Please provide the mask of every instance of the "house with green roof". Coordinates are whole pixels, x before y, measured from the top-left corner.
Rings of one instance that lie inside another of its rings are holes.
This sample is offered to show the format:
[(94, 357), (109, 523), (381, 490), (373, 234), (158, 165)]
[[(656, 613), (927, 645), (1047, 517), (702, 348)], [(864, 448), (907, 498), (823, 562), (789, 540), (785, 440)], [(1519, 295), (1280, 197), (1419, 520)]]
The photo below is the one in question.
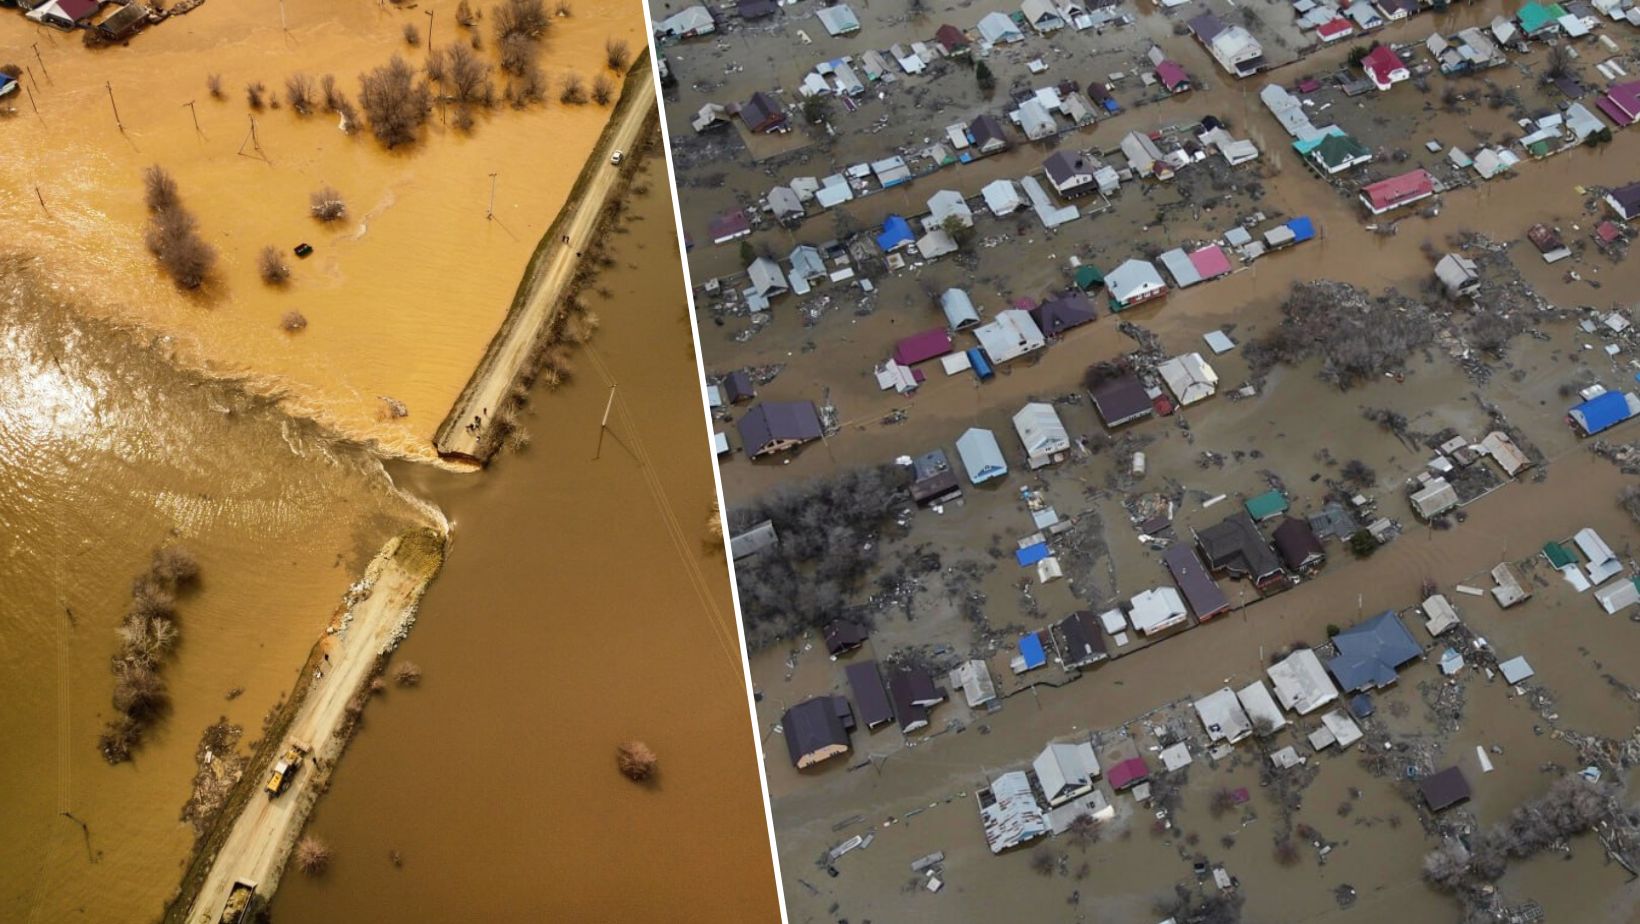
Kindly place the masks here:
[(1320, 140), (1306, 155), (1313, 165), (1327, 175), (1333, 175), (1372, 161), (1371, 151), (1347, 133), (1340, 131), (1328, 135)]
[(1076, 287), (1084, 291), (1090, 291), (1104, 285), (1104, 276), (1096, 267), (1090, 264), (1085, 264), (1077, 268), (1074, 279)]
[(1560, 18), (1566, 14), (1565, 10), (1557, 3), (1544, 4), (1533, 1), (1523, 6), (1516, 15), (1516, 19), (1525, 35), (1534, 38), (1558, 30)]
[(1280, 491), (1274, 489), (1244, 501), (1244, 506), (1249, 516), (1256, 522), (1267, 520), (1284, 513), (1289, 509), (1289, 503), (1287, 499)]

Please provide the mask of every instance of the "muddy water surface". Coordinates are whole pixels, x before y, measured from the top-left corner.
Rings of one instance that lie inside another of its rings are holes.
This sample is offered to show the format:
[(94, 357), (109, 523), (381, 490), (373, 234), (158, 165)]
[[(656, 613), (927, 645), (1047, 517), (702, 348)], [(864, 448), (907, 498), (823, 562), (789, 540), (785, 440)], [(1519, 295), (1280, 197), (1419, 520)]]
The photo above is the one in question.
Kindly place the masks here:
[[(765, 826), (723, 555), (702, 543), (713, 484), (697, 388), (690, 334), (664, 173), (652, 162), (640, 182), (656, 190), (640, 197), (612, 248), (616, 263), (594, 283), (608, 293), (590, 297), (603, 326), (578, 358), (573, 383), (538, 399), (527, 421), (533, 445), (478, 479), (415, 470), (406, 479), (440, 503), (455, 523), (453, 553), (424, 601), (417, 630), (397, 656), (419, 662), (427, 676), (420, 690), (391, 692), (371, 710), (309, 829), (332, 843), (338, 859), (323, 880), (288, 877), (273, 907), (280, 920), (773, 920), (777, 915)], [(613, 748), (629, 736), (649, 742), (662, 760), (658, 785), (636, 786), (616, 774)], [(598, 441), (610, 381), (619, 383), (610, 430)]]
[[(406, 47), (401, 31), (407, 23), (425, 31), (431, 10), (435, 45), (470, 38), (453, 23), (454, 0), (434, 0), (400, 8), (383, 3), (318, 0), (217, 0), (154, 28), (125, 46), (86, 52), (77, 37), (33, 27), (12, 11), (0, 17), (0, 49), (33, 72), (23, 80), (40, 112), (20, 92), (6, 101), (20, 110), (0, 135), (0, 157), (10, 164), (73, 164), (71, 169), (10, 170), (0, 180), (0, 225), (46, 257), (60, 282), (80, 288), (97, 311), (172, 335), (183, 363), (252, 378), (259, 391), (285, 396), (293, 410), (406, 455), (427, 456), (430, 439), (504, 316), (531, 251), (559, 209), (610, 111), (594, 105), (567, 108), (555, 101), (521, 112), (504, 105), (480, 117), (470, 136), (447, 127), (439, 113), (414, 147), (386, 152), (366, 132), (349, 138), (328, 114), (299, 119), (288, 107), (251, 112), (244, 88), (254, 80), (282, 100), (287, 76), (335, 74), (340, 89), (356, 100), (359, 74), (398, 53), (419, 67), (427, 49)], [(179, 294), (161, 276), (143, 245), (142, 170), (155, 163), (170, 171), (219, 259), (217, 275), (200, 294)], [(555, 19), (540, 59), (553, 86), (572, 70), (589, 79), (602, 68), (606, 36), (643, 45), (643, 16), (633, 2), (590, 0), (573, 4), (574, 17)], [(284, 290), (269, 289), (257, 277), (256, 256), (268, 244), (287, 254), (300, 241), (315, 247)], [(308, 216), (309, 194), (327, 184), (344, 194), (347, 219), (323, 226)], [(280, 329), (281, 317), (293, 310), (305, 315), (309, 327), (293, 337)], [(479, 27), (485, 60), (494, 63), (493, 29), (487, 19)], [(205, 83), (209, 74), (220, 74), (226, 99), (212, 100)], [(405, 404), (410, 416), (389, 420), (384, 395)], [(487, 220), (494, 174), (494, 220)], [(114, 121), (110, 86), (123, 130)]]
[[(204, 727), (222, 715), (245, 727), (247, 743), (259, 737), (262, 715), (291, 688), (296, 670), (344, 591), (387, 536), (436, 514), (400, 496), (374, 456), (328, 438), (229, 387), (178, 373), (162, 353), (96, 322), (82, 322), (44, 279), (41, 264), (0, 257), (0, 485), (0, 685), (6, 746), (0, 756), (0, 920), (123, 922), (156, 919), (193, 841), (179, 817), (194, 771), (194, 751)], [(97, 750), (97, 736), (111, 712), (109, 667), (132, 578), (145, 568), (153, 547), (180, 542), (200, 559), (203, 584), (178, 609), (182, 642), (163, 672), (174, 705), (130, 763), (110, 768)], [(62, 813), (86, 823), (89, 836)]]

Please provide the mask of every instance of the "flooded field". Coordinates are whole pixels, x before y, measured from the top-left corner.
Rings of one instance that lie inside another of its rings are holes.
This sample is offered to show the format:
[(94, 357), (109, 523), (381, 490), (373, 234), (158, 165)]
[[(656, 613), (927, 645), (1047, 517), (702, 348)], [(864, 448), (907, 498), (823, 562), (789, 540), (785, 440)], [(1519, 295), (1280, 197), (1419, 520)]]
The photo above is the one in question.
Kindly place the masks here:
[[(707, 222), (729, 208), (750, 208), (775, 184), (926, 147), (954, 123), (1010, 108), (1007, 91), (1131, 71), (1153, 41), (1191, 73), (1194, 91), (1151, 100), (1131, 73), (1114, 85), (1124, 112), (1058, 137), (1056, 145), (1111, 156), (1121, 136), (1217, 117), (1263, 152), (1252, 165), (1194, 164), (1168, 183), (1126, 183), (1103, 210), (1047, 233), (1029, 209), (999, 220), (977, 207), (970, 251), (874, 277), (871, 293), (849, 281), (779, 298), (765, 315), (696, 288), (707, 373), (755, 370), (758, 400), (811, 400), (837, 412), (826, 442), (752, 463), (739, 451), (721, 463), (730, 511), (778, 489), (951, 445), (970, 426), (994, 430), (1014, 471), (1004, 480), (965, 490), (962, 502), (888, 518), (858, 593), (840, 609), (871, 623), (872, 638), (858, 655), (946, 668), (965, 658), (987, 659), (1004, 705), (993, 713), (946, 701), (922, 732), (855, 731), (849, 756), (794, 771), (779, 726), (785, 708), (817, 694), (852, 692), (815, 631), (754, 653), (752, 671), (788, 905), (794, 920), (897, 920), (936, 915), (1156, 922), (1175, 884), (1212, 896), (1211, 866), (1236, 876), (1243, 920), (1458, 919), (1458, 903), (1424, 882), (1419, 861), (1438, 840), (1414, 789), (1374, 756), (1373, 743), (1432, 766), (1460, 765), (1475, 790), (1464, 824), (1492, 825), (1583, 761), (1570, 743), (1580, 733), (1626, 740), (1640, 721), (1629, 687), (1640, 675), (1608, 653), (1632, 647), (1634, 624), (1570, 590), (1536, 553), (1545, 541), (1593, 526), (1632, 568), (1636, 526), (1615, 501), (1630, 477), (1570, 433), (1564, 411), (1586, 383), (1633, 388), (1632, 343), (1612, 357), (1578, 322), (1632, 309), (1640, 270), (1592, 245), (1596, 189), (1635, 181), (1635, 136), (1518, 165), (1515, 177), (1446, 192), (1428, 214), (1409, 209), (1374, 232), (1352, 194), (1308, 171), (1257, 96), (1262, 85), (1330, 75), (1366, 40), (1412, 43), (1512, 12), (1493, 2), (1454, 6), (1233, 85), (1178, 24), (1202, 10), (1292, 21), (1285, 4), (1196, 4), (1167, 16), (1140, 4), (1133, 27), (1027, 38), (985, 59), (998, 81), (988, 97), (967, 66), (945, 62), (869, 89), (857, 107), (830, 106), (834, 137), (802, 125), (796, 88), (809, 68), (841, 54), (929, 39), (942, 22), (966, 28), (1001, 3), (931, 6), (924, 15), (860, 6), (861, 34), (830, 39), (804, 6), (775, 21), (661, 49), (679, 82), (667, 99), (694, 281), (746, 286), (742, 241), (713, 246)], [(1221, 581), (1237, 611), (1219, 621), (1130, 649), (1071, 682), (1056, 666), (1015, 678), (1007, 667), (1018, 637), (1081, 609), (1103, 610), (1169, 576), (1130, 518), (1142, 497), (1174, 498), (1174, 536), (1218, 522), (1241, 499), (1279, 486), (1299, 513), (1314, 512), (1338, 487), (1346, 460), (1369, 471), (1367, 491), (1404, 532), (1363, 561), (1335, 542), (1319, 575), (1267, 600), (1241, 582)], [(1538, 672), (1519, 694), (1472, 666), (1448, 682), (1434, 665), (1443, 647), (1406, 616), (1427, 656), (1378, 697), (1367, 740), (1344, 754), (1303, 744), (1316, 716), (1271, 741), (1310, 756), (1299, 783), (1271, 771), (1259, 744), (1211, 761), (1191, 701), (1220, 687), (1250, 684), (1280, 649), (1325, 643), (1329, 627), (1417, 604), (1432, 581), (1502, 658), (1522, 653)], [(1100, 318), (983, 382), (926, 363), (927, 380), (909, 396), (880, 389), (872, 371), (904, 336), (945, 323), (936, 296), (951, 286), (966, 289), (983, 314), (1069, 287), (1078, 260), (1107, 270), (1126, 258), (1211, 240), (1255, 214), (1312, 217), (1320, 239), (1114, 317), (1096, 292)], [(1064, 836), (993, 858), (986, 849), (974, 793), (1003, 772), (1024, 768), (1049, 740), (1135, 738), (1147, 760), (1183, 726), (1196, 762), (1170, 782), (1170, 826), (1153, 833), (1159, 806), (1117, 794), (1094, 843)], [(1538, 83), (1548, 58), (1543, 47), (1473, 79), (1440, 77), (1359, 98), (1319, 96), (1331, 116), (1374, 149), (1371, 178), (1422, 165), (1455, 183), (1443, 150), (1519, 135), (1516, 109), (1538, 112), (1562, 100)], [(1317, 361), (1255, 368), (1243, 349), (1276, 329), (1292, 284), (1323, 279), (1436, 304), (1445, 335), (1347, 392), (1323, 380)], [(1205, 351), (1201, 335), (1224, 329), (1241, 347), (1212, 359), (1219, 395), (1196, 407), (1107, 434), (1080, 385), (1088, 365), (1129, 354)], [(1022, 144), (1011, 149), (807, 216), (790, 229), (763, 218), (743, 242), (771, 255), (880, 227), (888, 215), (920, 216), (938, 189), (973, 197), (990, 181), (1035, 172), (1054, 144)], [(1502, 424), (1536, 447), (1546, 462), (1435, 529), (1420, 524), (1402, 487), (1431, 457), (1424, 439), (1449, 428), (1473, 440)], [(1540, 902), (1549, 920), (1632, 921), (1640, 894), (1591, 836), (1513, 866), (1499, 884), (1508, 903)], [(696, 134), (689, 123), (704, 102), (729, 102), (779, 86), (796, 125), (778, 152), (736, 128)], [(1077, 525), (1055, 549), (1067, 579), (1043, 585), (1013, 561), (1014, 542), (1032, 531), (1025, 488)], [(1074, 443), (1063, 464), (1025, 471), (1010, 417), (1028, 400), (1053, 402)], [(1489, 289), (1474, 312), (1442, 307), (1430, 284), (1434, 258), (1455, 248), (1486, 259)], [(1503, 560), (1532, 570), (1534, 599), (1506, 611), (1452, 588), (1492, 585), (1485, 572)], [(1467, 344), (1483, 309), (1530, 320), (1494, 355)], [(1574, 259), (1547, 266), (1523, 236), (1540, 221), (1574, 244)], [(938, 894), (909, 863), (943, 850)], [(1252, 799), (1228, 812), (1210, 805), (1216, 792), (1245, 788)], [(773, 37), (802, 28), (815, 40), (793, 55)], [(827, 850), (874, 832), (872, 844), (828, 863)], [(743, 405), (720, 413), (715, 426), (733, 438)], [(1580, 45), (1579, 73), (1606, 57), (1593, 43)], [(1486, 747), (1497, 769), (1482, 775), (1475, 747)], [(1295, 859), (1273, 849), (1286, 836), (1302, 847)], [(1606, 29), (1632, 56), (1634, 32)], [(1149, 460), (1142, 479), (1129, 471), (1136, 450)], [(1406, 420), (1400, 437), (1376, 420)]]
[[(156, 920), (193, 842), (191, 829), (181, 821), (202, 730), (222, 716), (246, 729), (246, 743), (258, 738), (263, 715), (290, 690), (297, 669), (346, 589), (384, 540), (410, 525), (437, 522), (437, 513), (399, 492), (376, 458), (227, 386), (176, 371), (165, 350), (76, 315), (80, 306), (53, 292), (43, 264), (8, 256), (0, 260), (0, 466), (6, 488), (0, 499), (0, 580), (8, 594), (0, 624), (0, 687), (7, 702), (8, 747), (0, 758), (0, 812), (9, 833), (0, 849), (0, 918), (17, 922)], [(98, 734), (112, 712), (109, 662), (119, 644), (115, 632), (137, 576), (156, 547), (175, 542), (195, 553), (203, 584), (180, 605), (181, 642), (163, 673), (173, 703), (131, 763), (110, 767), (97, 749)]]
[[(13, 11), (0, 17), (0, 44), (30, 69), (22, 92), (5, 100), (18, 111), (0, 135), (0, 153), (9, 163), (36, 162), (42, 151), (71, 170), (11, 171), (0, 181), (0, 222), (49, 264), (53, 276), (101, 315), (170, 336), (181, 363), (244, 379), (259, 393), (280, 396), (289, 410), (407, 457), (429, 458), (431, 437), (504, 317), (531, 251), (560, 208), (610, 112), (604, 105), (561, 105), (556, 88), (572, 72), (589, 82), (604, 69), (606, 37), (644, 43), (642, 10), (617, 0), (572, 3), (572, 17), (552, 19), (540, 64), (552, 90), (546, 101), (521, 111), (504, 104), (480, 114), (470, 134), (451, 126), (448, 107), (435, 112), (421, 142), (387, 151), (365, 132), (345, 135), (334, 113), (300, 117), (287, 105), (251, 110), (245, 87), (259, 81), (282, 104), (287, 77), (301, 72), (315, 82), (332, 73), (348, 98), (358, 97), (360, 73), (400, 55), (419, 68), (428, 54), (424, 35), (430, 21), (435, 47), (471, 39), (454, 21), (455, 0), (425, 0), (414, 7), (318, 0), (216, 0), (142, 33), (127, 46), (87, 51), (76, 36), (33, 27)], [(143, 243), (142, 170), (155, 163), (170, 172), (219, 258), (217, 275), (198, 293), (179, 293), (163, 278)], [(282, 289), (265, 286), (258, 278), (257, 255), (268, 244), (285, 253), (305, 241), (313, 255), (292, 262), (292, 281)], [(327, 185), (342, 193), (346, 218), (323, 225), (309, 216), (309, 195)], [(480, 20), (481, 55), (494, 66), (491, 23)], [(308, 321), (298, 334), (281, 330), (284, 315), (294, 310)], [(410, 48), (401, 35), (407, 25), (422, 30), (421, 45)], [(213, 99), (206, 84), (219, 74), (224, 98)], [(409, 415), (397, 418), (385, 398), (402, 404)]]
[[(323, 880), (288, 877), (273, 907), (276, 919), (563, 919), (770, 920), (777, 916), (766, 830), (749, 736), (744, 683), (722, 551), (705, 543), (705, 523), (713, 493), (698, 391), (676, 385), (694, 375), (693, 350), (664, 170), (656, 158), (637, 181), (651, 191), (636, 198), (612, 243), (613, 264), (597, 278), (590, 302), (602, 323), (591, 347), (578, 353), (572, 383), (540, 397), (525, 423), (536, 439), (479, 479), (407, 468), (404, 482), (437, 501), (454, 523), (451, 557), (423, 603), (417, 630), (396, 656), (421, 664), (426, 678), (418, 690), (392, 692), (371, 711), (309, 827), (335, 849), (336, 860)], [(657, 784), (635, 785), (615, 773), (614, 746), (629, 737), (645, 741), (661, 758)], [(599, 426), (612, 383), (619, 383), (609, 430), (600, 439)], [(642, 574), (642, 580), (595, 580), (609, 574)]]

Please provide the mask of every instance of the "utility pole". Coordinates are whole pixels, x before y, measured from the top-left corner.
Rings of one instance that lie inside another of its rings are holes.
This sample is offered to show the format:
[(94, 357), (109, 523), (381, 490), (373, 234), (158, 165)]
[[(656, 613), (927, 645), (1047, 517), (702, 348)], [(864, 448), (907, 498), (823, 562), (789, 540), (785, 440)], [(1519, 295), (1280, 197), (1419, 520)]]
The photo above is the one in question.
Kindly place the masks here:
[(44, 212), (49, 216), (49, 210), (46, 204), (38, 184), (33, 185), (43, 212)]
[(279, 0), (280, 13), (281, 19), (281, 25), (282, 31), (288, 32), (288, 22), (286, 14), (285, 0)]
[(249, 116), (250, 127), (247, 137), (237, 153), (241, 156), (245, 156), (244, 151), (247, 144), (252, 147), (260, 158), (267, 162), (268, 160), (259, 143), (254, 116)]
[(49, 81), (53, 82), (49, 76), (49, 72), (43, 62), (43, 60), (38, 49), (38, 44), (36, 43), (31, 45), (38, 63), (40, 63), (42, 68), (42, 73), (46, 75)]
[(595, 460), (601, 457), (601, 446), (604, 433), (608, 428), (607, 424), (613, 405), (617, 385), (612, 383), (606, 405), (600, 425), (598, 444), (595, 453)]
[[(24, 88), (28, 99), (35, 114), (38, 116), (40, 115), (36, 104), (33, 98), (31, 90), (26, 85)], [(41, 118), (43, 122), (43, 117), (41, 117)]]
[(189, 108), (193, 119), (193, 123), (197, 133), (202, 133), (197, 118), (197, 113), (194, 100), (191, 100), (183, 105)]
[(433, 53), (433, 39), (434, 17), (434, 10), (428, 9), (426, 12), (429, 22), (426, 39), (429, 58)]
[(114, 96), (112, 92), (111, 82), (105, 82), (105, 87), (107, 91), (113, 113), (117, 126), (123, 134), (125, 130), (123, 124), (120, 118)]
[(493, 213), (497, 173), (493, 172), (488, 175), (492, 181), (491, 186), (489, 205), (486, 216), (486, 220), (493, 220)]

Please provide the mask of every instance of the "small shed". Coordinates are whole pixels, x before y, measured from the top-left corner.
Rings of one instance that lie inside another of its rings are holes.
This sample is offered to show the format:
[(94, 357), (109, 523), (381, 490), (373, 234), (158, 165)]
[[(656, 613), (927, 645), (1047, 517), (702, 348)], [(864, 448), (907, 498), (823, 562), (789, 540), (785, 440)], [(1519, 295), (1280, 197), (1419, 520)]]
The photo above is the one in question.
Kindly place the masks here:
[(1426, 804), (1433, 811), (1438, 812), (1469, 799), (1471, 795), (1471, 789), (1460, 768), (1454, 766), (1425, 777), (1419, 784), (1419, 790)]

